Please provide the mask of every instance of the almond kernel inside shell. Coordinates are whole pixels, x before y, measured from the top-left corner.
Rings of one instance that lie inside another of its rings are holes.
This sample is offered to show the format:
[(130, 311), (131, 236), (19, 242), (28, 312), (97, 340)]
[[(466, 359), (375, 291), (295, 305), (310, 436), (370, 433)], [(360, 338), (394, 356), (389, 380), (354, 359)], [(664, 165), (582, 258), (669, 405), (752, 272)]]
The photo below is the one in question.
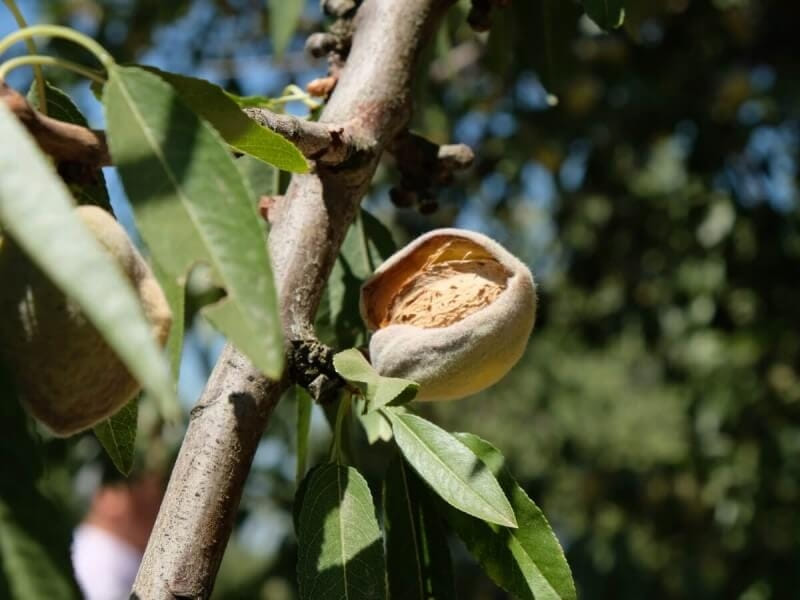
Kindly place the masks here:
[(372, 327), (380, 329), (392, 324), (405, 324), (425, 328), (447, 327), (491, 304), (506, 288), (510, 272), (483, 247), (468, 239), (455, 236), (440, 236), (427, 241), (372, 281), (364, 290), (368, 317)]

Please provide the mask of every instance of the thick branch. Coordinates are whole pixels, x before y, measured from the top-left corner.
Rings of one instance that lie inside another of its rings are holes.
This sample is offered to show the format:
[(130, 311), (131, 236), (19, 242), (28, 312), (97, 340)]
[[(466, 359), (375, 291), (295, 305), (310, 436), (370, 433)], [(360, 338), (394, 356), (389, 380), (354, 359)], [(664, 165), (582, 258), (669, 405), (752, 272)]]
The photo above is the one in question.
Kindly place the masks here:
[[(369, 185), (383, 148), (406, 126), (410, 113), (410, 90), (416, 56), (452, 0), (364, 0), (353, 20), (355, 31), (348, 60), (340, 75), (338, 84), (321, 117), (320, 124), (347, 123), (353, 139), (362, 140), (344, 162), (335, 166), (318, 161), (316, 173), (294, 176), (285, 196), (278, 197), (270, 216), (274, 216), (269, 242), (278, 288), (284, 332), (289, 340), (313, 338), (313, 321), (324, 285), (346, 232)], [(263, 377), (235, 349), (228, 347), (219, 361), (191, 419), (170, 483), (134, 586), (134, 597), (146, 600), (204, 599), (209, 597), (261, 431), (284, 386)]]
[(95, 167), (111, 165), (104, 133), (54, 119), (38, 112), (29, 103), (26, 98), (2, 82), (0, 86), (0, 98), (25, 126), (43, 151), (51, 156), (58, 162), (82, 163)]

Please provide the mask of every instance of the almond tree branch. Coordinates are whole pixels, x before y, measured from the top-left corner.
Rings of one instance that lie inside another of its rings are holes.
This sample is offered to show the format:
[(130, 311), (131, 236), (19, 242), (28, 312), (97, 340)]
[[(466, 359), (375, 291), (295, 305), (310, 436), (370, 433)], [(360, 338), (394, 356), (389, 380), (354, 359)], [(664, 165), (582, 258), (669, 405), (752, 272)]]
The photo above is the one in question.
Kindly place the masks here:
[[(411, 81), (417, 56), (452, 0), (364, 0), (353, 18), (354, 34), (348, 59), (339, 76), (338, 84), (323, 112), (320, 124), (348, 123), (352, 137), (360, 142), (338, 166), (318, 161), (315, 173), (294, 176), (285, 196), (277, 197), (269, 242), (278, 289), (284, 333), (288, 340), (313, 339), (313, 320), (325, 284), (347, 230), (367, 190), (383, 149), (407, 124), (409, 118)], [(232, 526), (257, 444), (286, 383), (267, 380), (236, 350), (229, 346), (223, 353), (194, 411), (133, 589), (133, 598), (147, 600), (208, 599)]]
[[(90, 129), (51, 118), (34, 109), (27, 99), (4, 83), (0, 82), (0, 98), (26, 127), (43, 151), (59, 162), (81, 163), (92, 169), (112, 165), (104, 132)], [(354, 152), (364, 148), (367, 143), (357, 137), (358, 123), (337, 124), (314, 122), (291, 116), (278, 114), (265, 109), (249, 108), (244, 111), (257, 122), (293, 142), (307, 158), (331, 164), (337, 164), (345, 160)]]

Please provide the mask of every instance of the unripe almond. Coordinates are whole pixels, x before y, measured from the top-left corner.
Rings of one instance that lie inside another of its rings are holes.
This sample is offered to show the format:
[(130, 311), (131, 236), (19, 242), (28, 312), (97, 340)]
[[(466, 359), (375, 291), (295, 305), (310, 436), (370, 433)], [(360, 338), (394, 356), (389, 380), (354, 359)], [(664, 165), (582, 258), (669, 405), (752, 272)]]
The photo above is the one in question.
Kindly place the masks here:
[[(141, 387), (73, 301), (68, 298), (13, 244), (6, 242), (0, 249), (0, 279), (4, 288), (0, 300), (0, 353), (14, 376), (22, 398), (31, 413), (57, 435), (68, 436), (88, 428), (110, 416), (136, 395)], [(77, 214), (107, 252), (113, 256), (139, 296), (145, 314), (152, 326), (153, 337), (163, 346), (166, 341), (171, 323), (171, 313), (165, 297), (149, 267), (117, 221), (103, 209), (88, 205), (75, 208)]]
[(432, 401), (456, 399), (481, 391), (501, 379), (522, 356), (535, 321), (536, 301), (535, 285), (530, 270), (497, 242), (479, 233), (456, 229), (438, 229), (423, 235), (391, 256), (361, 288), (361, 316), (373, 334), (369, 346), (371, 363), (381, 375), (410, 379), (421, 385), (416, 399)]

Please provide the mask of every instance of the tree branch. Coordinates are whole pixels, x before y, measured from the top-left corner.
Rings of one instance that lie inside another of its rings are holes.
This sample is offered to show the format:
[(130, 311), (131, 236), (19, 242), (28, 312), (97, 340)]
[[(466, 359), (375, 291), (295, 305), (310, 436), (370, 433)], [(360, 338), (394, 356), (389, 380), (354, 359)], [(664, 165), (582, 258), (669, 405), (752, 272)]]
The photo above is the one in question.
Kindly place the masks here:
[[(106, 143), (105, 133), (54, 119), (45, 115), (33, 108), (26, 98), (4, 83), (0, 83), (0, 97), (28, 130), (43, 151), (59, 162), (80, 163), (92, 169), (111, 165), (112, 161)], [(288, 115), (281, 115), (265, 109), (249, 108), (244, 111), (259, 124), (276, 132), (295, 144), (305, 157), (329, 164), (341, 163), (354, 153), (365, 148), (368, 144), (358, 137), (358, 122), (337, 124), (314, 122)]]
[[(406, 126), (410, 113), (410, 89), (416, 58), (444, 12), (454, 0), (364, 0), (355, 15), (353, 44), (336, 88), (322, 114), (320, 124), (348, 123), (352, 137), (360, 142), (339, 166), (319, 161), (315, 174), (294, 175), (285, 196), (277, 197), (269, 243), (277, 283), (284, 333), (288, 340), (313, 339), (313, 321), (323, 288), (345, 235), (368, 188), (383, 148)], [(133, 597), (145, 600), (208, 599), (231, 530), (243, 487), (259, 438), (285, 385), (267, 379), (230, 345), (223, 353), (195, 409), (133, 589)]]

